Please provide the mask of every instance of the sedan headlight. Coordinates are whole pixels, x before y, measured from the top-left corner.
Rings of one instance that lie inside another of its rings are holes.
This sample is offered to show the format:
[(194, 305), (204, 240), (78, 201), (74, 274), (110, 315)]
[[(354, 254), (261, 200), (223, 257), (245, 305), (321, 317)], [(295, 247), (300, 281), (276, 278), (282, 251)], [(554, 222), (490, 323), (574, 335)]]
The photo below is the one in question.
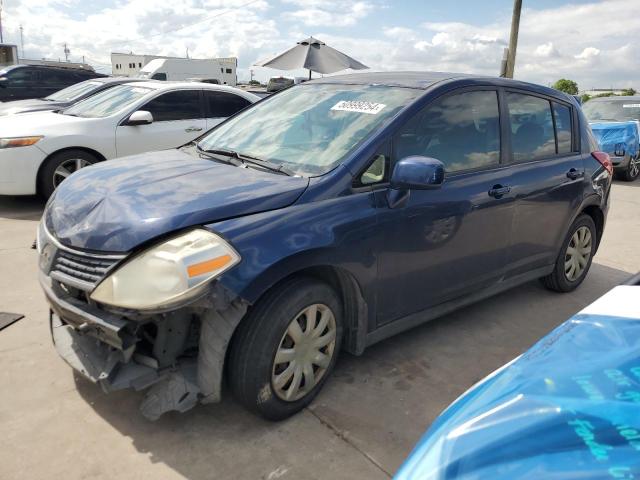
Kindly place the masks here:
[(33, 145), (43, 138), (43, 136), (30, 136), (26, 137), (18, 137), (0, 138), (0, 149), (5, 148), (11, 148), (27, 146)]
[(230, 245), (217, 235), (204, 229), (196, 229), (155, 246), (132, 258), (102, 281), (92, 293), (91, 298), (97, 302), (118, 307), (142, 310), (153, 310), (167, 308), (196, 296), (203, 290), (208, 282), (240, 262), (240, 256)]

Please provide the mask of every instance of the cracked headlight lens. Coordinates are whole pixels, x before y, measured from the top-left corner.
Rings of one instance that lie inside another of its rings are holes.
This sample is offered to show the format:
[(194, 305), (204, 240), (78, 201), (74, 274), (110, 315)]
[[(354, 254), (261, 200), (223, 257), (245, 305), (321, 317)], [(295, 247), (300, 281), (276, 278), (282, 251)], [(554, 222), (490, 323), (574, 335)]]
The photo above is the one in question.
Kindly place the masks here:
[(240, 256), (229, 244), (216, 234), (203, 229), (196, 229), (155, 246), (135, 256), (118, 268), (100, 283), (91, 295), (91, 299), (97, 302), (117, 307), (141, 310), (151, 310), (167, 308), (198, 295), (209, 281), (217, 277), (235, 265), (240, 261)]

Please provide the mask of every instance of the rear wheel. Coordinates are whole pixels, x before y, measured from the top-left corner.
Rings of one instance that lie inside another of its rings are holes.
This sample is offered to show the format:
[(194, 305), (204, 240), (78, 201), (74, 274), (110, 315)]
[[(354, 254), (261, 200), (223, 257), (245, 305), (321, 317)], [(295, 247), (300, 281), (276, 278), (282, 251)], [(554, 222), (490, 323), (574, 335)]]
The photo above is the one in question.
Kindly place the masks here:
[(586, 276), (591, 265), (596, 248), (597, 234), (595, 224), (590, 216), (584, 214), (579, 216), (572, 225), (564, 242), (553, 272), (542, 279), (543, 284), (551, 290), (559, 292), (570, 292), (579, 286)]
[(40, 193), (44, 198), (49, 198), (57, 187), (68, 177), (80, 169), (98, 162), (99, 160), (96, 156), (82, 150), (68, 150), (52, 155), (48, 160), (39, 173), (38, 184)]
[(229, 360), (228, 376), (233, 394), (244, 406), (270, 420), (279, 420), (289, 417), (309, 404), (322, 387), (335, 364), (340, 348), (342, 336), (342, 308), (339, 298), (333, 289), (322, 282), (307, 277), (293, 279), (276, 288), (260, 301), (240, 326), (234, 339)]
[(630, 159), (629, 164), (626, 170), (620, 174), (622, 179), (626, 181), (631, 182), (636, 180), (640, 174), (640, 154)]

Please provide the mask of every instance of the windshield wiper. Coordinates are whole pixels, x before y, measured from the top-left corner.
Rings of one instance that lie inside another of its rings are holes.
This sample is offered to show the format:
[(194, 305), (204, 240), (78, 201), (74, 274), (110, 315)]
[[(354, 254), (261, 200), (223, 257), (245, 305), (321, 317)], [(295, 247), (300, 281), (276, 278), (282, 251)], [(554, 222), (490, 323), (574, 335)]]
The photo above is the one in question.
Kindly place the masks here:
[(245, 164), (253, 164), (274, 172), (283, 174), (289, 176), (294, 176), (297, 174), (282, 164), (279, 165), (251, 156), (245, 154), (241, 154), (233, 150), (215, 149), (204, 150), (197, 146), (198, 150), (207, 153), (228, 156), (226, 157), (234, 158)]
[(215, 159), (224, 163), (236, 166), (242, 166), (245, 164), (240, 160), (236, 158), (236, 157), (225, 150), (207, 149), (203, 149), (198, 145), (196, 143), (196, 149), (200, 154), (205, 155), (211, 158), (211, 155), (223, 156), (235, 159), (234, 161), (228, 160), (224, 160), (217, 158)]

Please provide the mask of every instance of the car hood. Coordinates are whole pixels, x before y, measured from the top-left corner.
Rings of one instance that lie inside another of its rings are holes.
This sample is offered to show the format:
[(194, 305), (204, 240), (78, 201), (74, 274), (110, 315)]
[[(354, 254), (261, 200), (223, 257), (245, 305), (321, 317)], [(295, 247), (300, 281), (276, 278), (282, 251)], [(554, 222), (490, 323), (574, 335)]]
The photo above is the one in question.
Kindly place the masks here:
[(199, 159), (178, 149), (141, 154), (103, 163), (82, 169), (60, 185), (45, 212), (45, 219), (48, 230), (65, 246), (97, 251), (126, 252), (151, 239), (184, 228), (264, 211), (282, 208), (294, 203), (308, 186), (308, 178), (292, 177), (254, 169), (237, 167), (206, 159)]
[[(0, 132), (3, 137), (13, 137), (31, 135), (47, 135), (51, 133), (58, 133), (62, 131), (70, 131), (68, 129), (87, 122), (96, 121), (96, 119), (88, 118), (83, 118), (55, 113), (52, 111), (37, 111), (33, 112), (28, 112), (18, 115), (10, 115), (0, 116)], [(59, 129), (63, 126), (63, 130)]]
[(637, 154), (639, 138), (639, 123), (636, 121), (628, 121), (624, 122), (595, 122), (590, 124), (593, 132), (602, 150), (608, 153), (612, 153), (620, 149), (619, 144), (623, 144), (625, 152), (633, 155)]
[(0, 116), (11, 115), (11, 114), (35, 111), (52, 110), (63, 108), (68, 104), (64, 102), (49, 101), (42, 99), (31, 99), (27, 100), (20, 100), (7, 102), (0, 104)]

